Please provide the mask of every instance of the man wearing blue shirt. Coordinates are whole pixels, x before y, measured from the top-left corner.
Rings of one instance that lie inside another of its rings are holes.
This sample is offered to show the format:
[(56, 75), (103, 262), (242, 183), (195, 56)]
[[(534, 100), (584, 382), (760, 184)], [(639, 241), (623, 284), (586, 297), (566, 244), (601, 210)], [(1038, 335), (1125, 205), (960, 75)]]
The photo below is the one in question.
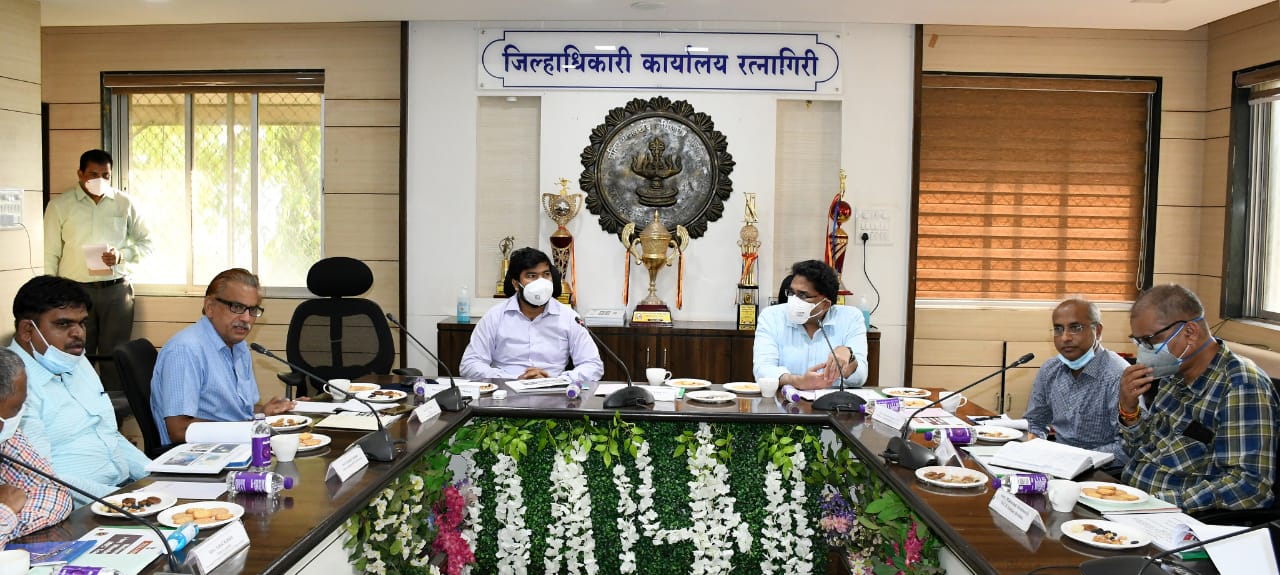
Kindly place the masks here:
[[(79, 284), (68, 279), (45, 275), (31, 279), (19, 289), (13, 304), (16, 334), (9, 348), (21, 357), (26, 368), (28, 393), (20, 427), (34, 449), (50, 461), (58, 477), (97, 496), (108, 495), (121, 485), (148, 475), (145, 468), (150, 461), (140, 450), (119, 433), (113, 407), (96, 372), (85, 357), (85, 323), (92, 305), (89, 296)], [(81, 505), (89, 500), (75, 493), (75, 501)]]
[(756, 379), (777, 378), (780, 384), (806, 390), (831, 387), (843, 376), (846, 386), (862, 386), (868, 375), (867, 359), (866, 327), (862, 312), (855, 308), (834, 305), (838, 294), (839, 284), (834, 270), (823, 262), (809, 260), (793, 264), (790, 284), (784, 291), (788, 302), (767, 308), (761, 313), (755, 336), (753, 355), (753, 372)]
[[(163, 443), (185, 442), (188, 425), (198, 421), (245, 421), (253, 418), (255, 405), (260, 398), (248, 345), (245, 341), (257, 318), (263, 315), (259, 280), (254, 274), (240, 267), (219, 273), (208, 286), (204, 300), (203, 317), (171, 338), (160, 350), (152, 380), (151, 408)], [(261, 410), (268, 416), (291, 410), (295, 402), (274, 397)]]

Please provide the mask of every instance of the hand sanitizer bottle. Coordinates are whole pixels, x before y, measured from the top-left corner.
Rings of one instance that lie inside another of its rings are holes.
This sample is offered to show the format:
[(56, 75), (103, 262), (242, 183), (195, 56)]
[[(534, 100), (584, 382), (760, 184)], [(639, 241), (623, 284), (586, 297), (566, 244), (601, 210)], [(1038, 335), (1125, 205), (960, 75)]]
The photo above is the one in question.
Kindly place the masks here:
[(457, 323), (470, 323), (470, 305), (468, 292), (466, 286), (463, 286), (459, 293), (457, 301)]

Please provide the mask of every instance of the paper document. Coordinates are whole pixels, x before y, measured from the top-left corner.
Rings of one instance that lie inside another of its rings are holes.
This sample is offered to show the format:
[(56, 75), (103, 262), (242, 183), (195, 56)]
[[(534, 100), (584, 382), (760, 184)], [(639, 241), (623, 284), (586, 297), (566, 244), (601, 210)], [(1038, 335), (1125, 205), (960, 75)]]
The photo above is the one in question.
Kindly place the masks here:
[[(1279, 575), (1271, 541), (1270, 529), (1261, 529), (1253, 532), (1206, 545), (1205, 549), (1218, 572), (1224, 574)], [(1244, 530), (1244, 527), (1210, 525), (1202, 524), (1192, 528), (1196, 536), (1202, 541), (1210, 538)]]
[(209, 500), (215, 499), (227, 490), (225, 482), (199, 482), (177, 481), (156, 481), (144, 487), (148, 491), (155, 491), (165, 493), (180, 499)]
[[(145, 527), (138, 526), (98, 527), (81, 537), (80, 541), (93, 541), (95, 546), (75, 559), (75, 564), (79, 566), (101, 567), (114, 569), (123, 574), (132, 575), (139, 573), (164, 552), (164, 548), (153, 531)], [(160, 531), (167, 535), (175, 530), (161, 526)]]
[(1104, 465), (1114, 459), (1114, 454), (1083, 449), (1038, 438), (1023, 442), (1009, 442), (1000, 447), (990, 462), (996, 465), (1029, 471), (1045, 473), (1063, 479), (1070, 479), (1087, 470)]
[[(635, 387), (642, 388), (650, 392), (655, 401), (673, 402), (683, 394), (684, 389), (670, 386), (661, 386), (635, 385)], [(608, 383), (601, 383), (596, 386), (594, 395), (601, 396), (607, 396), (617, 390), (627, 386), (626, 384)]]
[[(844, 390), (868, 401), (875, 399), (883, 399), (885, 396), (878, 391), (873, 389), (856, 388), (848, 387)], [(839, 388), (829, 388), (825, 389), (798, 391), (798, 395), (803, 399), (811, 401), (833, 392), (839, 391)]]
[(102, 256), (108, 250), (108, 246), (104, 244), (87, 244), (82, 247), (88, 270), (90, 275), (111, 275), (112, 271), (102, 260)]
[[(329, 416), (314, 425), (318, 428), (326, 428), (373, 431), (378, 429), (378, 425), (372, 413), (365, 411), (356, 413), (339, 413)], [(378, 416), (382, 419), (383, 426), (387, 426), (399, 419), (401, 415), (384, 415)]]
[[(330, 402), (298, 401), (295, 406), (291, 411), (295, 413), (320, 414), (329, 414), (343, 411), (368, 412), (368, 407), (356, 400), (350, 399), (342, 403)], [(381, 411), (397, 407), (398, 403), (369, 403), (376, 410)]]
[(1205, 525), (1186, 514), (1179, 512), (1167, 513), (1104, 514), (1105, 519), (1140, 529), (1151, 537), (1153, 544), (1163, 550), (1167, 550), (1193, 542), (1194, 538), (1189, 529)]
[(514, 391), (520, 393), (552, 393), (565, 391), (572, 382), (566, 377), (555, 377), (553, 378), (543, 378), (524, 380), (515, 380), (504, 382)]
[(247, 443), (187, 443), (176, 446), (146, 465), (145, 470), (152, 472), (206, 474), (216, 474), (228, 467), (236, 467), (247, 465), (251, 456), (251, 446)]
[(992, 425), (1006, 427), (1025, 431), (1029, 430), (1029, 425), (1026, 419), (1010, 419), (1006, 413), (999, 416), (984, 417), (982, 416), (971, 416), (970, 420), (979, 425)]

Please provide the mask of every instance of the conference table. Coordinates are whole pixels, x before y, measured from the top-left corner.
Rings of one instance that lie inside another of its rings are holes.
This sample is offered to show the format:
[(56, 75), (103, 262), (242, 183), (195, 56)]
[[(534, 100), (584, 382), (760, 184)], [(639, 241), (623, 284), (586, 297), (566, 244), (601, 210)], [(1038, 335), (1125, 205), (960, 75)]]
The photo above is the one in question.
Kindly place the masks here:
[[(918, 481), (912, 471), (885, 462), (881, 454), (896, 431), (857, 413), (830, 414), (811, 410), (809, 402), (789, 403), (780, 399), (743, 396), (726, 405), (704, 405), (683, 400), (654, 407), (623, 409), (624, 417), (634, 420), (671, 420), (826, 426), (845, 439), (854, 453), (904, 499), (967, 570), (976, 574), (1021, 574), (1048, 566), (1076, 565), (1093, 558), (1118, 554), (1082, 545), (1061, 535), (1059, 526), (1070, 519), (1099, 517), (1079, 504), (1071, 513), (1053, 512), (1043, 495), (1018, 496), (1042, 512), (1046, 530), (1034, 526), (1025, 533), (987, 509), (994, 492), (988, 486), (958, 490), (939, 489)], [(219, 499), (238, 503), (247, 509), (242, 519), (251, 543), (249, 547), (213, 572), (219, 574), (255, 573), (288, 574), (316, 547), (332, 537), (350, 515), (361, 509), (423, 453), (451, 435), (472, 417), (541, 418), (612, 418), (616, 410), (605, 410), (602, 398), (589, 392), (577, 400), (560, 395), (508, 393), (504, 400), (485, 395), (460, 412), (443, 413), (424, 422), (402, 418), (389, 427), (393, 438), (404, 440), (403, 451), (393, 462), (373, 462), (345, 482), (325, 478), (326, 469), (362, 432), (322, 430), (334, 440), (327, 448), (300, 457), (276, 470), (298, 478), (299, 483), (274, 500), (258, 494), (224, 495)], [(86, 506), (76, 510), (65, 522), (20, 539), (25, 542), (74, 539), (100, 525), (127, 525), (128, 521), (94, 515)], [(122, 488), (121, 492), (141, 490), (155, 480), (224, 481), (223, 476), (185, 476), (157, 474)], [(972, 402), (958, 409), (961, 417), (991, 414)], [(168, 566), (159, 558), (144, 573), (164, 572)], [(1206, 561), (1193, 564), (1199, 573), (1216, 573)], [(398, 383), (394, 377), (365, 378), (381, 384)], [(1096, 472), (1086, 479), (1112, 480)], [(978, 463), (967, 459), (965, 466), (980, 470)], [(1148, 547), (1135, 552), (1155, 552)]]

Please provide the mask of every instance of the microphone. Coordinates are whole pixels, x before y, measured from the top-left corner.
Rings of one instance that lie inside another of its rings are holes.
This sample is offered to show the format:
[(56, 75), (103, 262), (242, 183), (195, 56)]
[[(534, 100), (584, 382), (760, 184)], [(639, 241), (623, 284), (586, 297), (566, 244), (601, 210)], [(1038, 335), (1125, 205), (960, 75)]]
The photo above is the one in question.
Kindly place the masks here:
[(443, 362), (399, 322), (390, 312), (385, 314), (386, 319), (396, 326), (406, 335), (424, 352), (435, 361), (440, 368), (444, 370), (450, 381), (450, 387), (444, 391), (440, 392), (433, 396), (443, 412), (457, 412), (465, 409), (471, 400), (463, 396), (454, 379), (454, 375), (447, 365)]
[(303, 374), (322, 383), (325, 390), (332, 394), (336, 391), (353, 399), (365, 406), (372, 414), (378, 426), (377, 430), (369, 433), (357, 440), (352, 444), (360, 446), (370, 460), (384, 462), (394, 461), (395, 455), (394, 444), (376, 409), (366, 401), (357, 397), (349, 392), (338, 389), (319, 377), (297, 366), (278, 356), (258, 343), (251, 343), (250, 347), (253, 351), (278, 361)]
[(1034, 353), (1027, 353), (1008, 365), (982, 378), (959, 389), (945, 394), (940, 391), (938, 399), (912, 412), (900, 429), (898, 436), (891, 438), (885, 452), (881, 455), (888, 461), (895, 462), (904, 467), (912, 470), (937, 463), (936, 455), (929, 449), (907, 439), (910, 429), (910, 420), (921, 411), (940, 404), (946, 397), (965, 391), (987, 380), (1008, 370), (1029, 362), (1034, 358)]
[(173, 550), (167, 538), (155, 524), (134, 514), (122, 508), (41, 470), (15, 457), (0, 452), (0, 460), (5, 460), (86, 497), (148, 528), (158, 536), (164, 548), (170, 571), (177, 573), (182, 573)]
[(812, 409), (838, 412), (842, 410), (853, 412), (857, 411), (859, 407), (865, 404), (865, 400), (861, 397), (851, 393), (845, 390), (845, 378), (843, 374), (844, 365), (842, 365), (835, 353), (834, 348), (825, 330), (825, 326), (820, 325), (818, 330), (822, 333), (839, 371), (839, 390), (819, 397), (812, 403)]
[(625, 374), (627, 386), (610, 394), (605, 398), (604, 407), (610, 409), (629, 407), (643, 407), (654, 403), (653, 397), (648, 390), (633, 385), (632, 377), (627, 366), (608, 345), (603, 342), (586, 324), (580, 316), (575, 316), (575, 321), (590, 335), (600, 348), (604, 349), (614, 361), (620, 365)]
[(1136, 575), (1170, 575), (1158, 565), (1164, 558), (1174, 554), (1198, 548), (1202, 546), (1238, 536), (1269, 527), (1280, 527), (1280, 520), (1273, 520), (1268, 522), (1255, 525), (1243, 530), (1195, 542), (1159, 553), (1151, 557), (1129, 556), (1118, 556), (1089, 560), (1080, 564), (1080, 575), (1111, 575), (1117, 573), (1132, 573)]

